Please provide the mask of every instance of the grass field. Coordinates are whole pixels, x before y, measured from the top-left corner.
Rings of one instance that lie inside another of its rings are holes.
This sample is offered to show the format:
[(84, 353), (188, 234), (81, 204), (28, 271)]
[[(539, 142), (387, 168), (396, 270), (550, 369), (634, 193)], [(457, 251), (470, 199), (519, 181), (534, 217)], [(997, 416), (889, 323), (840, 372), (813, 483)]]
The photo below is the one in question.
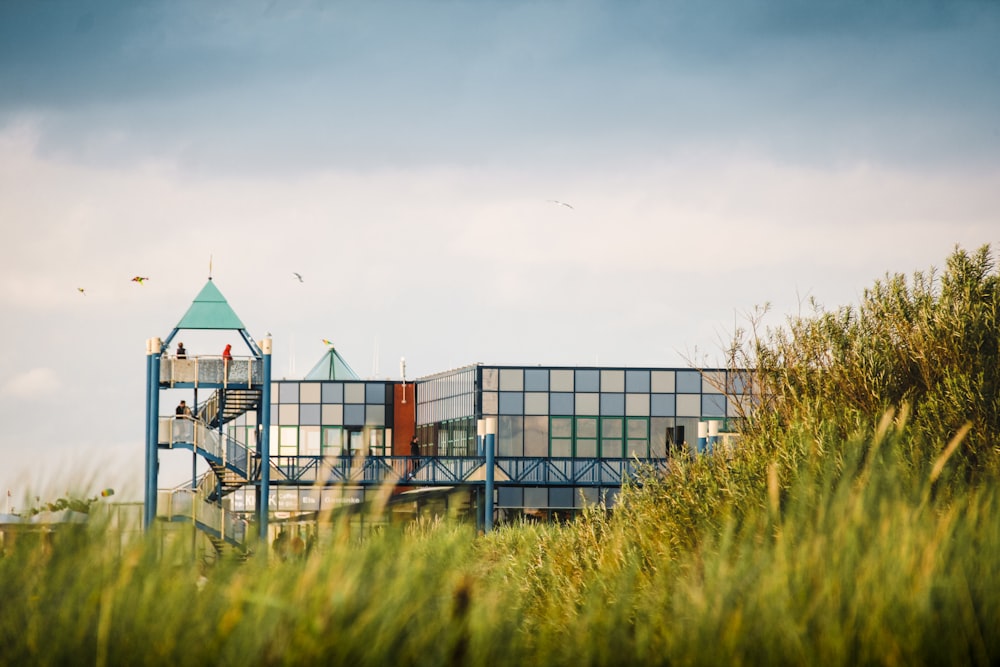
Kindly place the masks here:
[(641, 487), (625, 487), (613, 512), (595, 506), (569, 525), (515, 525), (479, 537), (468, 527), (440, 522), (381, 528), (360, 539), (344, 525), (305, 559), (283, 561), (259, 557), (205, 567), (136, 539), (124, 546), (97, 523), (58, 535), (51, 545), (23, 539), (0, 557), (0, 663), (15, 665), (88, 664), (616, 665), (623, 664), (997, 664), (1000, 660), (1000, 513), (997, 428), (1000, 423), (1000, 344), (998, 279), (985, 250), (971, 256), (957, 249), (940, 279), (888, 280), (870, 291), (862, 308), (793, 321), (778, 332), (753, 330), (734, 347), (732, 359), (755, 369), (758, 409), (747, 421), (739, 449), (703, 457), (679, 457), (667, 476), (648, 476)]

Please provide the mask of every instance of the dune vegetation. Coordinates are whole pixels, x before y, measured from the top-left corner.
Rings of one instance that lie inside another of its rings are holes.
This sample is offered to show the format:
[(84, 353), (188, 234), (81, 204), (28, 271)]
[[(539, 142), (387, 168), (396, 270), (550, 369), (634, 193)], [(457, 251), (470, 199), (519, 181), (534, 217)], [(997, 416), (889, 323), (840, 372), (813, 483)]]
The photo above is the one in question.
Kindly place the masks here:
[(509, 525), (477, 537), (469, 526), (441, 522), (381, 527), (360, 539), (343, 523), (330, 539), (303, 559), (285, 561), (256, 555), (245, 561), (222, 560), (209, 567), (139, 538), (123, 543), (94, 522), (44, 545), (26, 540), (6, 548), (0, 562), (0, 664), (354, 664), (358, 665), (637, 664), (997, 664), (1000, 658), (1000, 280), (987, 245), (972, 254), (956, 247), (943, 269), (885, 277), (866, 290), (860, 304), (793, 318), (769, 330), (756, 315), (735, 335), (728, 362), (743, 370), (744, 416), (739, 446), (709, 455), (677, 457), (666, 476), (649, 475), (623, 490), (614, 509), (593, 506), (571, 523)]

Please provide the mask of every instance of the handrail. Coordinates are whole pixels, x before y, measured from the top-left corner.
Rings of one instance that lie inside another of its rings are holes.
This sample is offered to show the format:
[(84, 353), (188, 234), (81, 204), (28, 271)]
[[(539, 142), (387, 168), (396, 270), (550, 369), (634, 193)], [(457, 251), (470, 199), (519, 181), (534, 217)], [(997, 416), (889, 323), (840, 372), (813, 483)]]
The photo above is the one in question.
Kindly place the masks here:
[(181, 518), (188, 519), (207, 532), (234, 545), (243, 546), (246, 542), (248, 525), (244, 518), (236, 513), (230, 512), (215, 504), (204, 500), (196, 490), (188, 489), (160, 490), (157, 505), (159, 515), (171, 520)]
[(229, 361), (218, 355), (206, 355), (190, 356), (180, 359), (173, 356), (164, 355), (161, 360), (160, 382), (173, 386), (180, 383), (191, 384), (196, 387), (203, 383), (219, 386), (243, 386), (250, 388), (263, 383), (263, 364), (253, 362), (260, 361), (252, 357), (232, 357)]

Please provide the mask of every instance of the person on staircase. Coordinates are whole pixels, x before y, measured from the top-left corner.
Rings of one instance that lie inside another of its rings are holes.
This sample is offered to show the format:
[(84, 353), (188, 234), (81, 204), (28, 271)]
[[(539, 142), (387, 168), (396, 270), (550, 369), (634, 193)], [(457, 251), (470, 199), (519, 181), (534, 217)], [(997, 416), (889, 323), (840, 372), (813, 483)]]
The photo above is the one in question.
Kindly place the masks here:
[(175, 442), (192, 442), (193, 438), (193, 429), (192, 412), (185, 400), (181, 400), (175, 410), (175, 419), (177, 426), (175, 430), (174, 439)]

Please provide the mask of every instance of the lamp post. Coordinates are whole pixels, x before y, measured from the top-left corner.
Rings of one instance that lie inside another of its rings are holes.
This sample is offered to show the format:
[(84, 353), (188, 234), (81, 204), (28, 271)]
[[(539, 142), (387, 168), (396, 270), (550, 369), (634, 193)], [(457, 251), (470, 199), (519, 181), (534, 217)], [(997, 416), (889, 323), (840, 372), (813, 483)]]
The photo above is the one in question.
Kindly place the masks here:
[(269, 497), (270, 478), (270, 442), (271, 406), (272, 338), (267, 337), (262, 340), (260, 345), (263, 355), (263, 381), (261, 395), (261, 434), (259, 442), (259, 451), (261, 462), (260, 483), (257, 503), (259, 536), (262, 548), (266, 551), (268, 544)]
[(490, 532), (492, 528), (494, 509), (494, 460), (495, 438), (497, 427), (496, 417), (488, 417), (477, 422), (477, 431), (485, 452), (486, 467), (485, 484), (485, 495), (484, 532)]

